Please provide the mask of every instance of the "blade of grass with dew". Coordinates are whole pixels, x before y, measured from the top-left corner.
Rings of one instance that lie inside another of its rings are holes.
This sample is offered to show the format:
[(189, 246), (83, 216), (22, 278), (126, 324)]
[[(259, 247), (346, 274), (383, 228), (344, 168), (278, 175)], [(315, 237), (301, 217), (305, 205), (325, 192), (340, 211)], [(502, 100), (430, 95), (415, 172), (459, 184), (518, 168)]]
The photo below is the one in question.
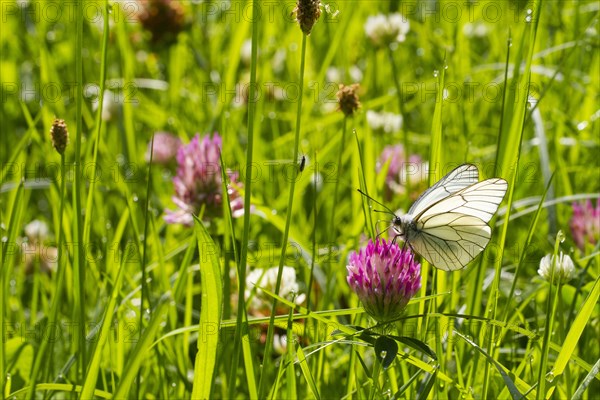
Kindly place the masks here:
[[(22, 180), (16, 190), (12, 205), (8, 208), (8, 212), (11, 216), (10, 219), (8, 233), (6, 242), (2, 241), (2, 250), (0, 253), (0, 265), (2, 268), (0, 272), (0, 287), (2, 293), (0, 295), (0, 326), (2, 330), (6, 325), (5, 317), (8, 307), (8, 299), (10, 292), (8, 286), (9, 280), (9, 274), (11, 270), (9, 262), (15, 254), (16, 246), (17, 233), (20, 229), (21, 225), (22, 210), (24, 206), (22, 199), (24, 188), (24, 181)], [(8, 363), (6, 356), (6, 340), (3, 339), (0, 348), (0, 396), (4, 399), (4, 387), (7, 374), (6, 368)], [(12, 251), (9, 255), (9, 247)]]
[[(591, 291), (581, 308), (569, 330), (554, 364), (554, 366), (551, 372), (554, 376), (554, 382), (562, 374), (567, 364), (576, 348), (583, 331), (590, 320), (592, 313), (598, 302), (600, 294), (600, 278), (598, 276)], [(555, 386), (551, 386), (546, 394), (546, 399), (550, 398), (554, 392)]]
[(321, 396), (320, 395), (316, 384), (313, 376), (308, 365), (302, 346), (299, 343), (296, 352), (296, 353), (301, 370), (306, 381), (310, 392), (314, 397), (315, 399), (320, 400)]
[(513, 400), (519, 400), (523, 398), (523, 396), (516, 386), (515, 383), (506, 372), (506, 368), (499, 363), (492, 357), (483, 349), (474, 342), (459, 332), (455, 330), (455, 334), (461, 338), (467, 343), (483, 355), (487, 359), (488, 363), (492, 364), (498, 371), (502, 377), (509, 392)]
[(202, 293), (200, 321), (199, 325), (198, 350), (195, 362), (192, 398), (197, 399), (207, 399), (211, 397), (212, 385), (214, 381), (216, 358), (219, 339), (221, 316), (223, 299), (222, 294), (222, 286), (221, 268), (218, 256), (217, 247), (201, 221), (195, 218), (195, 229), (200, 257)]
[(600, 372), (600, 358), (597, 361), (581, 383), (579, 387), (578, 387), (573, 395), (572, 400), (580, 400), (587, 389), (589, 385), (592, 381)]
[[(443, 97), (447, 62), (445, 54), (441, 70), (437, 73), (438, 83), (436, 97), (436, 103), (433, 116), (431, 131), (431, 140), (429, 160), (429, 164), (435, 172), (439, 169), (441, 178), (443, 169), (443, 155), (442, 151), (443, 141), (443, 124), (442, 122), (444, 98)], [(437, 268), (432, 268), (433, 280), (435, 283), (433, 294), (446, 292), (446, 286), (447, 276), (445, 272), (438, 271)], [(428, 284), (427, 282), (431, 266), (424, 258), (421, 262), (421, 274), (422, 284), (421, 295), (425, 295)], [(442, 297), (428, 303), (430, 313), (435, 313), (441, 311), (437, 309), (441, 307), (444, 299)], [(434, 322), (436, 324), (434, 330), (440, 337), (446, 333), (440, 333), (440, 328), (449, 326), (447, 319), (443, 318)], [(440, 357), (444, 354), (441, 340), (436, 340), (436, 352)], [(433, 186), (437, 180), (435, 174), (429, 174), (429, 187)], [(423, 320), (423, 324), (426, 332), (429, 332), (429, 320), (427, 316)], [(425, 310), (426, 301), (419, 305), (419, 313), (422, 314)], [(443, 398), (447, 396), (448, 387), (444, 385), (444, 393)], [(448, 363), (441, 363), (439, 368), (443, 368)], [(436, 385), (434, 393), (438, 394)], [(451, 329), (446, 334), (451, 335)], [(435, 374), (430, 378), (435, 380)]]
[(428, 376), (425, 381), (423, 387), (422, 385), (420, 389), (417, 394), (417, 400), (424, 400), (429, 399), (429, 395), (433, 389), (436, 379), (436, 377), (439, 372), (439, 365), (436, 365), (435, 369), (431, 373), (427, 373)]
[(94, 394), (96, 383), (100, 370), (100, 366), (102, 359), (104, 346), (110, 335), (110, 330), (113, 325), (113, 314), (114, 314), (123, 279), (123, 271), (124, 269), (123, 260), (121, 260), (117, 276), (114, 284), (109, 302), (105, 310), (99, 333), (95, 340), (96, 345), (92, 352), (89, 366), (85, 378), (80, 398), (85, 399), (92, 398)]
[(128, 357), (128, 361), (124, 369), (124, 373), (120, 381), (113, 398), (127, 398), (138, 371), (142, 362), (146, 357), (155, 337), (163, 321), (163, 316), (166, 314), (171, 298), (170, 292), (162, 296), (152, 313), (152, 317), (141, 336), (134, 349)]

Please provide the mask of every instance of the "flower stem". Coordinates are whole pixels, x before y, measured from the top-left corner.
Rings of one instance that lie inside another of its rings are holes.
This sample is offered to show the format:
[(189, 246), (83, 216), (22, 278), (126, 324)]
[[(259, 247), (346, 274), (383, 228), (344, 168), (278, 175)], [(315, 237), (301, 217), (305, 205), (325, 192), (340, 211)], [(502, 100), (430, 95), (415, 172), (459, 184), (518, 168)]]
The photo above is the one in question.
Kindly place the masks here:
[[(247, 320), (246, 305), (244, 296), (246, 281), (246, 271), (250, 224), (250, 211), (252, 180), (252, 176), (249, 172), (253, 162), (254, 132), (256, 109), (256, 83), (258, 52), (258, 38), (259, 0), (252, 0), (252, 7), (251, 61), (250, 70), (248, 113), (248, 134), (246, 156), (246, 177), (244, 185), (244, 219), (243, 232), (238, 267), (238, 293), (237, 320), (234, 338), (233, 356), (229, 376), (228, 394), (231, 398), (235, 397), (236, 377), (242, 336), (248, 337), (242, 332), (247, 331)], [(246, 378), (249, 390), (249, 398), (259, 397), (255, 390), (256, 386), (254, 374), (252, 368), (246, 368)], [(252, 359), (249, 346), (244, 346), (244, 359)]]
[[(282, 247), (279, 262), (275, 290), (275, 294), (279, 294), (281, 282), (283, 267), (286, 256), (286, 252), (293, 207), (296, 179), (292, 179), (290, 183), (286, 220), (282, 242)], [(299, 94), (297, 108), (296, 123), (294, 145), (294, 153), (293, 160), (297, 160), (300, 140), (300, 133), (302, 109), (303, 87), (305, 64), (305, 60), (307, 41), (307, 36), (303, 35), (302, 40), (301, 61), (299, 77)], [(266, 398), (265, 387), (265, 378), (267, 374), (267, 368), (270, 362), (273, 344), (275, 311), (277, 304), (277, 300), (275, 297), (273, 300), (265, 347), (263, 370), (261, 376), (259, 383), (259, 398)]]
[[(332, 206), (331, 214), (330, 227), (330, 242), (332, 242), (335, 236), (335, 213), (338, 202), (338, 198), (339, 184), (341, 173), (343, 158), (342, 159), (347, 127), (347, 121), (349, 117), (345, 116), (343, 121), (342, 134), (338, 156), (337, 173), (335, 182), (334, 195)], [(331, 247), (330, 249), (330, 255), (331, 253)]]
[[(52, 300), (48, 321), (46, 326), (50, 329), (55, 329), (59, 304), (63, 301), (63, 297), (62, 293), (66, 266), (63, 260), (63, 245), (64, 241), (63, 226), (63, 219), (65, 199), (65, 156), (63, 152), (61, 155), (61, 171), (60, 204), (58, 227), (58, 243), (57, 266), (56, 288)], [(34, 364), (27, 398), (34, 398), (36, 385), (42, 364), (47, 365), (45, 376), (51, 370), (51, 366), (47, 360), (46, 353), (53, 354), (54, 342), (52, 334), (42, 335), (43, 340), (37, 352)]]
[(551, 270), (548, 291), (548, 296), (546, 314), (547, 315), (542, 344), (540, 363), (538, 373), (538, 387), (536, 393), (536, 400), (543, 398), (545, 398), (546, 372), (546, 366), (548, 358), (550, 344), (556, 311), (560, 290), (560, 274), (558, 275), (557, 290), (553, 293), (552, 291), (554, 283), (554, 279), (557, 267), (558, 257), (558, 252), (560, 241), (559, 235), (563, 235), (559, 230), (554, 248), (554, 255), (551, 259)]
[(379, 377), (381, 370), (381, 363), (377, 357), (376, 355), (375, 357), (372, 375), (372, 384), (369, 399), (375, 399), (376, 395), (379, 391)]
[(75, 158), (74, 162), (75, 170), (73, 193), (73, 228), (76, 242), (73, 266), (74, 312), (74, 317), (78, 330), (75, 341), (75, 351), (78, 355), (79, 361), (78, 365), (79, 379), (82, 380), (87, 366), (86, 357), (86, 329), (84, 304), (85, 296), (84, 290), (85, 274), (85, 260), (83, 252), (83, 227), (81, 213), (81, 149), (83, 122), (82, 108), (83, 104), (83, 71), (82, 48), (83, 36), (83, 0), (77, 0), (76, 5), (76, 38), (75, 61), (75, 78), (78, 89), (76, 99), (76, 121), (75, 144)]

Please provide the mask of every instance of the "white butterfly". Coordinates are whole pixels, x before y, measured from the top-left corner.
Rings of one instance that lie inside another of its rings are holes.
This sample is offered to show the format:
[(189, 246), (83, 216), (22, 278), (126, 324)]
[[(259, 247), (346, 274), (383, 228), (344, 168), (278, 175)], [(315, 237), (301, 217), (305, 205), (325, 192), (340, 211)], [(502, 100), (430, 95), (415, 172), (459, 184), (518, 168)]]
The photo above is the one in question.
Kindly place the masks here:
[(506, 192), (508, 186), (506, 180), (494, 178), (479, 182), (478, 168), (470, 164), (465, 164), (456, 168), (427, 190), (419, 197), (406, 214), (399, 217), (394, 214), (393, 228), (397, 235), (415, 251), (437, 268), (447, 271), (462, 269), (482, 251), (490, 241), (491, 231), (488, 223), (497, 210)]

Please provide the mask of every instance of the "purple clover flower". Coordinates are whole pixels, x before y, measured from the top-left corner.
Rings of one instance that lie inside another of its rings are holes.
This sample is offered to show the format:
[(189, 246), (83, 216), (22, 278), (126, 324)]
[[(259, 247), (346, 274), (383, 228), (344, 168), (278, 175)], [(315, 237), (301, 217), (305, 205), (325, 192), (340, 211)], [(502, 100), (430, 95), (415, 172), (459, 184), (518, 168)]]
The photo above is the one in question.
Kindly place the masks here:
[[(150, 157), (151, 147), (153, 147), (153, 163), (158, 164), (168, 164), (173, 160), (174, 160), (182, 143), (179, 137), (167, 132), (156, 132), (154, 136), (154, 142), (149, 141), (147, 151), (145, 157), (147, 161), (150, 161)], [(154, 146), (151, 146), (152, 142)]]
[[(170, 223), (178, 223), (190, 226), (193, 222), (192, 214), (196, 214), (205, 206), (203, 217), (208, 218), (221, 215), (223, 198), (220, 159), (222, 140), (219, 134), (215, 133), (211, 140), (210, 135), (206, 135), (201, 139), (197, 133), (189, 144), (180, 146), (177, 153), (177, 173), (173, 180), (175, 194), (172, 198), (173, 202), (180, 208), (176, 211), (166, 210), (165, 222)], [(238, 176), (237, 172), (227, 171), (230, 183), (228, 189), (233, 217), (240, 216), (243, 212), (243, 200), (239, 194), (230, 184), (240, 186), (237, 182)]]
[(570, 222), (570, 226), (573, 238), (577, 246), (583, 251), (586, 243), (595, 244), (600, 240), (600, 199), (597, 200), (596, 208), (589, 199), (583, 205), (579, 203), (573, 203), (573, 215)]
[(374, 242), (370, 240), (366, 247), (350, 254), (349, 261), (347, 268), (348, 274), (347, 281), (353, 291), (357, 294), (363, 305), (366, 312), (379, 322), (386, 322), (394, 319), (401, 315), (409, 301), (421, 287), (420, 264), (414, 260), (414, 255), (408, 248), (402, 249), (395, 243), (388, 242), (384, 239), (379, 238)]
[(421, 186), (425, 184), (427, 175), (428, 165), (419, 155), (414, 154), (407, 156), (402, 144), (386, 146), (379, 157), (376, 168), (379, 173), (389, 159), (389, 164), (385, 180), (386, 184), (386, 198), (390, 198), (394, 195), (404, 195), (406, 191), (406, 183), (408, 177), (413, 188), (412, 192), (416, 194), (421, 192)]

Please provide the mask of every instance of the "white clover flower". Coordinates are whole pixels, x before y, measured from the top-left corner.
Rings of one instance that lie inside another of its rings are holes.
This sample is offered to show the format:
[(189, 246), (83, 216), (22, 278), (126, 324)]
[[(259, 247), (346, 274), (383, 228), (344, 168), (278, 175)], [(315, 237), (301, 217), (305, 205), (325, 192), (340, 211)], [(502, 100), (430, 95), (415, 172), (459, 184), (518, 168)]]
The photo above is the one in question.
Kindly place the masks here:
[(405, 41), (406, 35), (410, 29), (410, 24), (407, 18), (398, 12), (390, 15), (386, 15), (380, 14), (368, 17), (364, 27), (366, 34), (376, 46), (380, 46), (389, 45), (395, 42), (400, 43)]
[[(259, 287), (262, 287), (274, 293), (275, 291), (277, 277), (278, 267), (274, 267), (265, 271), (259, 268), (253, 270), (246, 276), (246, 287), (245, 296), (248, 300), (253, 290), (257, 285), (255, 293), (250, 302), (250, 309), (259, 313), (262, 313), (270, 308), (272, 301), (272, 297), (263, 292)], [(290, 300), (295, 296), (294, 300), (296, 304), (301, 304), (305, 299), (305, 294), (298, 295), (299, 290), (299, 286), (296, 280), (296, 273), (294, 267), (284, 266), (282, 272), (280, 291), (279, 296)]]
[[(565, 283), (573, 278), (575, 266), (570, 256), (560, 252), (559, 256), (555, 263), (554, 276), (552, 283)], [(548, 254), (541, 259), (538, 274), (543, 278), (550, 282), (552, 275), (552, 265), (554, 262), (554, 255)]]
[(252, 44), (251, 39), (246, 39), (243, 43), (240, 49), (240, 59), (244, 65), (250, 65), (251, 60), (251, 56)]
[(46, 223), (42, 221), (36, 219), (27, 224), (24, 229), (26, 235), (30, 242), (36, 243), (41, 242), (48, 238), (49, 229)]
[(371, 110), (368, 110), (366, 114), (367, 123), (368, 123), (372, 130), (382, 130), (386, 133), (392, 133), (400, 131), (403, 123), (402, 115), (392, 113), (384, 112), (379, 113)]
[(463, 27), (463, 34), (468, 38), (485, 37), (488, 32), (488, 26), (483, 22), (479, 21), (472, 23), (466, 23)]

